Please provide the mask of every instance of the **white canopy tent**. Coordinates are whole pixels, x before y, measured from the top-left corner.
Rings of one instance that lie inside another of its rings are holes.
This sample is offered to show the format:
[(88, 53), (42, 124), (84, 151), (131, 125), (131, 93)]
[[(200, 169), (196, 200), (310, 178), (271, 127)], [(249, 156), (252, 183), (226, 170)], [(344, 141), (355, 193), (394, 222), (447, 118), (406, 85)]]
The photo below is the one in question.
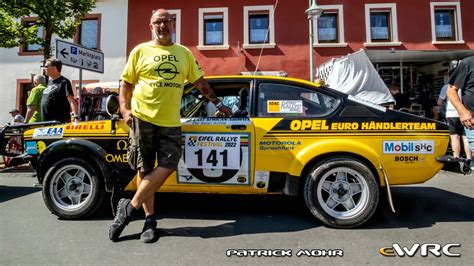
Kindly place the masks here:
[(329, 87), (376, 104), (382, 104), (390, 102), (394, 102), (392, 95), (367, 56), (364, 50), (359, 51), (337, 59), (333, 59), (325, 63), (318, 68), (317, 71), (318, 78), (324, 79)]

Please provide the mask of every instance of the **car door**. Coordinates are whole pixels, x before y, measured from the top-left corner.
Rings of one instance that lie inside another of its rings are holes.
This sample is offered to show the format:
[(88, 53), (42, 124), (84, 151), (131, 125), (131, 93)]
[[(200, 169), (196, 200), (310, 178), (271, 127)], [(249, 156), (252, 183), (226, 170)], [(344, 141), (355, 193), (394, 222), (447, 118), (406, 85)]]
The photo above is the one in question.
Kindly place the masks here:
[[(268, 186), (267, 192), (281, 192), (288, 183), (288, 176), (299, 177), (305, 162), (299, 159), (308, 155), (308, 147), (329, 136), (317, 134), (317, 132), (326, 128), (330, 116), (334, 114), (334, 110), (339, 103), (338, 98), (320, 90), (316, 90), (304, 84), (278, 79), (279, 80), (262, 79), (255, 86), (255, 99), (252, 111), (253, 115), (252, 120), (255, 127), (255, 140), (256, 144), (255, 181), (262, 186)], [(307, 134), (308, 132), (301, 132), (291, 129), (299, 123), (310, 124), (314, 134)], [(286, 191), (285, 193), (293, 193)]]
[(253, 126), (249, 118), (248, 104), (249, 100), (248, 96), (252, 81), (248, 79), (224, 79), (214, 80), (210, 79), (209, 82), (214, 91), (224, 104), (232, 109), (234, 117), (224, 117), (218, 112), (213, 104), (207, 101), (195, 87), (189, 86), (185, 88), (181, 108), (182, 136), (183, 153), (176, 174), (176, 185), (180, 187), (178, 191), (234, 193), (247, 193), (252, 190), (254, 161)]

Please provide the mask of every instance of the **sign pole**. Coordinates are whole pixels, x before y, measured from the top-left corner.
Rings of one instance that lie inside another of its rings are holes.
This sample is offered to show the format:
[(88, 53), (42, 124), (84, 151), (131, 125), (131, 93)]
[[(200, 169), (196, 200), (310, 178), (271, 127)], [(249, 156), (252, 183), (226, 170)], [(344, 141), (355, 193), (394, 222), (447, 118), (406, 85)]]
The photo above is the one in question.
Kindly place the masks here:
[(77, 111), (78, 109), (78, 114), (75, 115), (81, 116), (81, 105), (82, 85), (82, 68), (80, 68), (79, 71), (79, 87), (77, 91), (78, 99), (78, 104)]

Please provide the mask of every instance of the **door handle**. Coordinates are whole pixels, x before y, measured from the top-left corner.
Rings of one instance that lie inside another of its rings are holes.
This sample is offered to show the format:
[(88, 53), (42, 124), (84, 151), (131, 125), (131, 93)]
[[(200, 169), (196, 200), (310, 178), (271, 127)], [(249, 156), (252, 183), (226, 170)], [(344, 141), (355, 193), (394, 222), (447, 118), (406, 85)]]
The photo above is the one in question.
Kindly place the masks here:
[(245, 125), (231, 125), (231, 129), (234, 130), (246, 130), (247, 128), (247, 126)]

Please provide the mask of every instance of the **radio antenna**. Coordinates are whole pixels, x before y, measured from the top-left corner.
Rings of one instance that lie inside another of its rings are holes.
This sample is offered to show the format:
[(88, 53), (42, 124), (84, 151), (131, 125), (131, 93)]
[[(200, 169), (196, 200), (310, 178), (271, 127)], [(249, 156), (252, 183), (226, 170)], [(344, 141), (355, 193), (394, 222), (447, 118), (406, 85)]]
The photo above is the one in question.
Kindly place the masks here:
[[(276, 0), (275, 4), (272, 11), (273, 12), (273, 16), (272, 14), (269, 14), (270, 16), (269, 24), (268, 25), (264, 40), (267, 40), (269, 32), (270, 26), (273, 22), (275, 16), (275, 12), (277, 8), (279, 0)], [(265, 43), (262, 43), (261, 46), (262, 46), (261, 49), (256, 66), (254, 73), (254, 75), (256, 75), (262, 55)]]

